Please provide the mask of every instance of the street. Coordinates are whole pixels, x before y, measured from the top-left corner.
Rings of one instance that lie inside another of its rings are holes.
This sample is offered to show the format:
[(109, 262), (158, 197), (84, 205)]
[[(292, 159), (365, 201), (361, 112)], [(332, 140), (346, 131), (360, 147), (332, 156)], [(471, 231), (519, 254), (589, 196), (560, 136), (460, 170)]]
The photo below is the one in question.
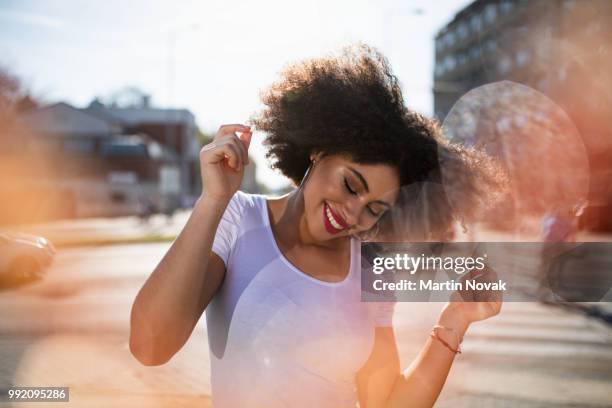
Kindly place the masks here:
[[(163, 407), (209, 407), (210, 382), (208, 349), (205, 322), (202, 317), (188, 343), (166, 364), (159, 367), (144, 367), (131, 356), (128, 348), (129, 312), (136, 293), (169, 247), (169, 242), (65, 249), (60, 250), (50, 271), (42, 281), (23, 287), (0, 292), (0, 390), (12, 386), (70, 386), (70, 404), (55, 403), (51, 406), (90, 407), (130, 406)], [(472, 326), (464, 340), (463, 354), (459, 354), (436, 406), (442, 407), (546, 407), (599, 407), (612, 406), (612, 331), (610, 327), (581, 315), (534, 303), (505, 303), (500, 315)], [(440, 309), (442, 303), (400, 303), (396, 308), (394, 323), (403, 368), (407, 367), (425, 341)], [(42, 407), (42, 403), (20, 403), (13, 406)]]

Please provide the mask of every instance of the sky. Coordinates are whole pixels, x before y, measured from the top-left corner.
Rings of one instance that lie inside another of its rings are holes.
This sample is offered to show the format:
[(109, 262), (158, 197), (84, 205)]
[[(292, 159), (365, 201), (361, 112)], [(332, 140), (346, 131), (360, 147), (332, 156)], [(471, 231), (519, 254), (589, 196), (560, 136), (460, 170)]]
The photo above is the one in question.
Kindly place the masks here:
[[(279, 72), (285, 65), (302, 59), (326, 55), (351, 43), (362, 42), (376, 47), (386, 55), (402, 85), (405, 101), (410, 108), (431, 116), (433, 109), (433, 84), (434, 38), (437, 31), (472, 0), (317, 0), (301, 1), (279, 0), (242, 1), (222, 0), (44, 0), (0, 0), (0, 64), (22, 80), (32, 93), (48, 103), (64, 101), (83, 108), (96, 96), (103, 98), (126, 86), (135, 86), (152, 95), (152, 105), (185, 108), (193, 112), (201, 129), (212, 133), (223, 123), (242, 123), (262, 107), (259, 101), (259, 92), (276, 80)], [(255, 133), (250, 149), (257, 166), (257, 179), (272, 189), (288, 183), (286, 179), (269, 168), (262, 143), (264, 135)]]

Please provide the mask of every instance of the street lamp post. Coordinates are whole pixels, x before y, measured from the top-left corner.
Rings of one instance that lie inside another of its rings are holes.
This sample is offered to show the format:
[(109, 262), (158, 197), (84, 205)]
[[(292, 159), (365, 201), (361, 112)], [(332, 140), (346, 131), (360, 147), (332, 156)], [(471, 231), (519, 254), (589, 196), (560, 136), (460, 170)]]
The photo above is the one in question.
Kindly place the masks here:
[(392, 31), (393, 21), (394, 18), (402, 16), (421, 16), (426, 13), (423, 9), (416, 7), (408, 10), (400, 8), (393, 8), (385, 11), (383, 18), (383, 44), (390, 54), (392, 47), (392, 35), (390, 35), (390, 31)]

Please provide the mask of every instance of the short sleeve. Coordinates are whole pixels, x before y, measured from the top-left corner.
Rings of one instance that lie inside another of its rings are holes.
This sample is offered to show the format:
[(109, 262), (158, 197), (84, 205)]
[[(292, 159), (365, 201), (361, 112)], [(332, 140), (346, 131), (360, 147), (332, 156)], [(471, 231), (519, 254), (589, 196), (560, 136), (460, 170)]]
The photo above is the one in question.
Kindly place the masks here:
[(388, 327), (392, 326), (393, 316), (396, 302), (375, 302), (375, 314), (374, 318), (376, 327)]
[(216, 253), (223, 261), (226, 266), (227, 266), (230, 255), (238, 236), (241, 219), (244, 211), (245, 192), (237, 191), (231, 199), (226, 208), (217, 228), (212, 246), (212, 251)]

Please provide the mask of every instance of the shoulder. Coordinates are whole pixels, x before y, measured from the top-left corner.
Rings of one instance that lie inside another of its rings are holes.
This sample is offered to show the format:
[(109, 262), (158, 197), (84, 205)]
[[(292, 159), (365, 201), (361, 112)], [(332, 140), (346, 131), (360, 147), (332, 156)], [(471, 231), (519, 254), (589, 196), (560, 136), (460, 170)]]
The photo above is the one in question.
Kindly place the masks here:
[(247, 209), (256, 207), (261, 199), (265, 199), (262, 195), (248, 193), (238, 190), (232, 197), (227, 207), (231, 207), (237, 210), (243, 211)]
[(261, 195), (248, 193), (238, 190), (232, 197), (225, 211), (225, 216), (238, 223), (242, 220), (260, 213), (263, 204), (265, 204), (265, 197)]

